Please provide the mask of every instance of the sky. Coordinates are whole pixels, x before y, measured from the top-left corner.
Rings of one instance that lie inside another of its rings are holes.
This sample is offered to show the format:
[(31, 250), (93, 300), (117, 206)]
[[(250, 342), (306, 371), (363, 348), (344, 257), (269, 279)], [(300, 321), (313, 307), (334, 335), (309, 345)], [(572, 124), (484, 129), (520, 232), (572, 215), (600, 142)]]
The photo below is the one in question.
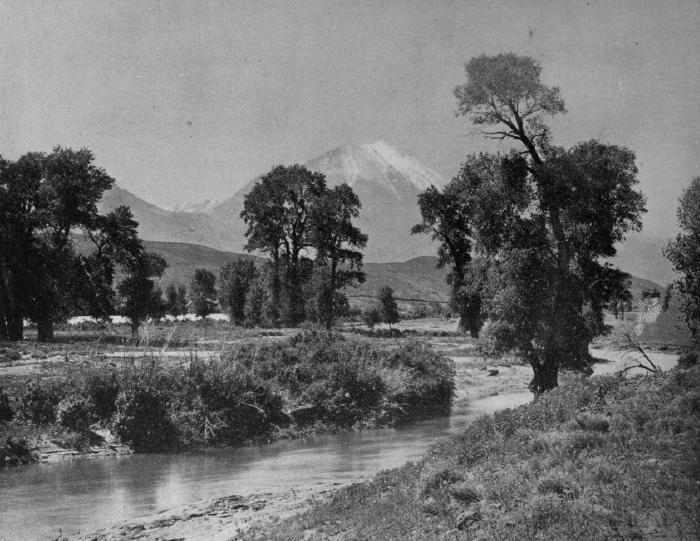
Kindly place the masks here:
[(680, 193), (700, 171), (700, 2), (694, 1), (411, 1), (179, 1), (0, 1), (0, 155), (11, 160), (30, 150), (49, 151), (53, 146), (88, 147), (118, 184), (151, 202), (163, 206), (227, 197), (248, 181), (277, 164), (302, 163), (340, 145), (370, 143), (382, 138), (451, 179), (468, 153), (496, 148), (477, 134), (466, 118), (455, 116), (454, 86), (464, 82), (464, 63), (475, 55), (508, 52), (531, 56), (541, 63), (544, 82), (560, 87), (569, 113), (551, 121), (556, 144), (569, 145), (592, 138), (628, 147), (636, 152), (641, 190), (648, 196), (645, 234), (663, 239), (676, 233), (675, 210)]

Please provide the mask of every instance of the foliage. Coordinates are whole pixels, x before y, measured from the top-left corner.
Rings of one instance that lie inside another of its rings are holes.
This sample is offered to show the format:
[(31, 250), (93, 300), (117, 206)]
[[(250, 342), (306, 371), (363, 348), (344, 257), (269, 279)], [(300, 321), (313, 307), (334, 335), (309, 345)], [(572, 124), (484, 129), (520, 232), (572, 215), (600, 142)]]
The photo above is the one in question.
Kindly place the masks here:
[[(360, 202), (353, 190), (345, 184), (328, 189), (324, 174), (310, 171), (298, 164), (289, 167), (277, 166), (261, 178), (246, 196), (241, 216), (248, 225), (246, 251), (259, 250), (270, 255), (271, 261), (268, 322), (275, 327), (282, 319), (285, 324), (296, 325), (306, 317), (305, 308), (309, 307), (313, 314), (309, 317), (319, 320), (330, 329), (341, 305), (343, 297), (338, 295), (340, 289), (348, 285), (363, 281), (361, 248), (366, 245), (367, 239), (353, 224), (353, 220), (359, 216)], [(316, 300), (311, 304), (304, 302), (305, 286), (313, 278), (317, 287), (312, 296)]]
[(56, 420), (63, 426), (77, 432), (86, 432), (92, 420), (92, 412), (94, 408), (90, 401), (82, 397), (78, 396), (76, 397), (70, 397), (62, 399), (57, 405), (56, 410)]
[(56, 408), (61, 398), (58, 390), (53, 384), (44, 382), (36, 381), (38, 382), (30, 382), (19, 399), (19, 410), (23, 416), (32, 422), (39, 425), (51, 423), (56, 419)]
[(381, 322), (381, 315), (379, 309), (375, 307), (372, 307), (363, 312), (363, 320), (366, 326), (373, 330), (375, 325)]
[(454, 367), (451, 360), (419, 344), (404, 345), (389, 351), (374, 347), (366, 341), (350, 340), (326, 332), (308, 331), (284, 341), (258, 341), (225, 353), (220, 357), (203, 360), (194, 356), (175, 363), (161, 363), (159, 359), (150, 357), (106, 364), (67, 365), (55, 371), (51, 380), (32, 381), (25, 389), (18, 387), (13, 395), (18, 413), (8, 433), (14, 437), (23, 435), (16, 429), (30, 421), (52, 431), (55, 440), (73, 446), (90, 446), (90, 424), (98, 421), (139, 452), (159, 452), (208, 446), (231, 446), (353, 426), (373, 427), (390, 425), (416, 418), (445, 413), (451, 402), (454, 384)]
[(187, 288), (183, 285), (176, 285), (171, 283), (167, 287), (165, 293), (165, 308), (167, 313), (176, 317), (187, 313)]
[(673, 284), (679, 291), (683, 299), (682, 308), (685, 317), (686, 323), (692, 334), (696, 344), (700, 343), (700, 177), (695, 177), (682, 195), (677, 213), (680, 227), (683, 232), (677, 236), (675, 240), (669, 244), (664, 253), (673, 264), (675, 270), (683, 276)]
[(205, 317), (215, 311), (217, 303), (217, 291), (215, 285), (216, 279), (213, 273), (206, 269), (196, 269), (194, 275), (190, 288), (190, 297), (194, 307), (195, 314), (201, 317)]
[[(21, 339), (23, 334), (22, 321), (28, 317), (37, 323), (38, 340), (52, 340), (54, 323), (71, 312), (86, 312), (99, 317), (112, 312), (114, 298), (112, 286), (116, 266), (143, 250), (136, 234), (136, 225), (128, 208), (120, 207), (105, 215), (98, 213), (97, 205), (103, 194), (115, 181), (102, 169), (93, 164), (94, 158), (90, 151), (55, 147), (51, 153), (27, 153), (14, 162), (0, 159), (0, 307), (0, 338)], [(74, 239), (81, 233), (93, 251), (77, 250)]]
[(317, 252), (316, 264), (322, 267), (323, 275), (317, 296), (319, 321), (330, 329), (345, 298), (339, 294), (339, 290), (351, 284), (364, 282), (365, 276), (361, 270), (363, 255), (358, 249), (365, 248), (368, 238), (351, 222), (358, 217), (361, 206), (359, 199), (352, 189), (345, 183), (331, 189), (325, 190), (314, 206), (312, 214), (312, 244)]
[(228, 263), (221, 269), (220, 276), (220, 285), (219, 300), (222, 308), (229, 312), (231, 320), (234, 324), (239, 325), (243, 323), (245, 319), (246, 305), (246, 299), (251, 286), (257, 277), (257, 270), (252, 260), (236, 260), (238, 261)]
[(385, 323), (389, 324), (390, 328), (393, 323), (397, 323), (400, 319), (398, 311), (398, 307), (393, 295), (393, 289), (387, 285), (381, 288), (378, 296), (380, 320)]
[(545, 117), (566, 112), (557, 87), (548, 87), (540, 81), (541, 68), (533, 59), (509, 54), (474, 57), (466, 66), (467, 81), (454, 91), (458, 101), (458, 114), (467, 116), (487, 137), (517, 141), (524, 149), (494, 155), (483, 154), (468, 156), (459, 173), (442, 192), (432, 187), (418, 198), (423, 220), (413, 231), (428, 232), (441, 243), (438, 251), (441, 263), (452, 263), (453, 304), (458, 308), (464, 325), (476, 335), (486, 315), (491, 321), (481, 342), (482, 350), (493, 355), (511, 351), (534, 368), (531, 389), (537, 394), (557, 386), (560, 365), (584, 371), (590, 362), (588, 346), (593, 338), (608, 331), (603, 318), (604, 309), (614, 303), (618, 312), (626, 309), (626, 274), (603, 260), (616, 254), (615, 246), (628, 232), (640, 229), (645, 197), (635, 189), (638, 182), (634, 153), (625, 148), (589, 140), (568, 149), (553, 146)]
[(128, 273), (126, 277), (117, 288), (122, 300), (121, 313), (131, 319), (132, 334), (136, 334), (142, 321), (147, 317), (161, 318), (165, 311), (165, 306), (160, 289), (153, 280), (162, 276), (167, 266), (166, 261), (160, 256), (154, 253), (143, 253), (139, 254), (128, 262), (126, 266)]
[(130, 445), (138, 452), (155, 452), (168, 449), (173, 446), (175, 430), (168, 414), (168, 395), (162, 390), (158, 390), (138, 382), (135, 386), (121, 392), (118, 397), (116, 419), (114, 425), (116, 434), (126, 443)]

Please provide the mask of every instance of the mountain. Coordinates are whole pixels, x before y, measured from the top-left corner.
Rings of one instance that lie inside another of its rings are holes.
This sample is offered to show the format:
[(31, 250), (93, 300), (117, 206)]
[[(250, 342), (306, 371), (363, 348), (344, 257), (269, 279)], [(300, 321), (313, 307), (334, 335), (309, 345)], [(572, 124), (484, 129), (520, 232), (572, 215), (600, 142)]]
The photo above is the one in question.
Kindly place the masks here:
[(609, 260), (623, 270), (633, 275), (643, 277), (658, 283), (665, 287), (673, 280), (678, 278), (670, 262), (663, 255), (662, 250), (668, 244), (668, 240), (651, 238), (636, 234), (617, 246), (617, 255)]
[[(420, 221), (420, 214), (416, 203), (418, 194), (431, 185), (442, 186), (447, 183), (445, 179), (413, 158), (402, 153), (382, 140), (371, 144), (341, 146), (303, 164), (310, 170), (324, 173), (330, 187), (345, 183), (351, 186), (358, 196), (362, 204), (358, 225), (363, 232), (369, 235), (369, 240), (365, 253), (366, 261), (389, 262), (434, 253), (434, 247), (426, 236), (415, 236), (410, 234), (411, 227)], [(203, 206), (198, 208), (209, 208), (208, 212), (216, 221), (226, 224), (242, 238), (245, 231), (245, 224), (238, 218), (243, 208), (243, 200), (258, 178), (250, 182), (228, 199), (212, 207)]]
[[(305, 163), (310, 170), (324, 173), (330, 186), (347, 183), (356, 191), (363, 205), (358, 222), (361, 230), (370, 236), (365, 253), (365, 262), (389, 263), (435, 254), (436, 246), (426, 235), (410, 235), (410, 228), (421, 220), (416, 202), (418, 194), (432, 184), (439, 187), (447, 183), (445, 179), (415, 159), (402, 153), (382, 140), (371, 144), (341, 146)], [(244, 197), (259, 178), (254, 178), (228, 199), (183, 205), (171, 210), (166, 210), (144, 201), (128, 191), (116, 186), (106, 193), (100, 208), (106, 212), (121, 204), (129, 206), (138, 222), (141, 237), (150, 241), (181, 242), (205, 246), (224, 251), (243, 252), (246, 226), (240, 218)], [(662, 256), (662, 249), (668, 241), (634, 235), (618, 247), (618, 255), (610, 261), (633, 275), (652, 280), (664, 286), (675, 277), (671, 264)], [(430, 296), (430, 291), (415, 291), (417, 297)], [(376, 266), (376, 272), (391, 276), (385, 268)]]
[(116, 186), (105, 193), (99, 206), (101, 212), (108, 212), (121, 205), (128, 206), (139, 224), (139, 235), (146, 240), (177, 242), (181, 242), (204, 245), (224, 250), (241, 249), (243, 242), (242, 237), (225, 224), (219, 222), (208, 214), (200, 212), (168, 211), (149, 203), (120, 187)]

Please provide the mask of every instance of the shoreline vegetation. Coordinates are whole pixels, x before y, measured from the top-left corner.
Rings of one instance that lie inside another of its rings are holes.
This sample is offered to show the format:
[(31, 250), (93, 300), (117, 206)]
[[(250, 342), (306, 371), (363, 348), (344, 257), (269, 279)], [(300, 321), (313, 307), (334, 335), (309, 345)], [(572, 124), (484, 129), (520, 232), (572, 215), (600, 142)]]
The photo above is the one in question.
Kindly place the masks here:
[(36, 441), (45, 440), (68, 450), (70, 454), (95, 452), (178, 452), (211, 447), (236, 447), (347, 429), (387, 427), (449, 412), (454, 392), (454, 361), (423, 344), (408, 342), (391, 349), (377, 347), (368, 341), (315, 331), (304, 331), (288, 338), (247, 343), (209, 359), (193, 353), (167, 360), (145, 352), (143, 358), (76, 363), (66, 362), (47, 373), (4, 379), (4, 388), (0, 392), (0, 409), (4, 422), (0, 424), (0, 464), (20, 464), (36, 461)]
[(700, 365), (644, 376), (598, 376), (570, 383), (546, 393), (533, 403), (480, 418), (461, 433), (436, 444), (420, 462), (378, 474), (373, 480), (338, 489), (291, 518), (263, 519), (235, 537), (245, 541), (295, 539), (343, 540), (356, 539), (480, 539), (518, 540), (527, 539), (696, 539), (700, 533), (700, 521), (696, 512), (700, 491), (697, 444), (700, 428)]

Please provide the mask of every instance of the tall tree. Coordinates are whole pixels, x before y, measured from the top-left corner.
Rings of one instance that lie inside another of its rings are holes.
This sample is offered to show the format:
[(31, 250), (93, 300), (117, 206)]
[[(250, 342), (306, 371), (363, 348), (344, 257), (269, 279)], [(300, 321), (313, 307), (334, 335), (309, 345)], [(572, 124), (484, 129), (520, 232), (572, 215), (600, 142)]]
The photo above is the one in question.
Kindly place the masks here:
[[(565, 106), (557, 88), (544, 85), (540, 79), (541, 68), (533, 59), (509, 54), (475, 57), (465, 66), (467, 81), (455, 90), (459, 114), (469, 117), (487, 137), (515, 141), (523, 146), (518, 152), (524, 159), (524, 168), (518, 164), (515, 153), (500, 159), (490, 159), (495, 167), (485, 168), (488, 158), (474, 157), (468, 160), (465, 173), (487, 186), (490, 171), (497, 171), (504, 181), (504, 187), (521, 186), (515, 192), (526, 197), (516, 206), (506, 197), (500, 202), (480, 192), (477, 199), (487, 198), (488, 204), (480, 205), (483, 216), (477, 220), (473, 208), (468, 211), (473, 223), (472, 241), (477, 243), (476, 250), (496, 254), (489, 262), (481, 298), (491, 321), (484, 344), (494, 352), (512, 350), (532, 366), (534, 375), (531, 385), (532, 392), (539, 393), (557, 386), (559, 366), (583, 369), (590, 360), (588, 346), (593, 336), (603, 331), (602, 310), (625, 277), (623, 273), (599, 261), (615, 254), (615, 243), (623, 239), (627, 231), (640, 229), (645, 198), (634, 188), (637, 183), (634, 153), (625, 148), (589, 141), (567, 150), (553, 146), (545, 117), (565, 113)], [(509, 217), (507, 230), (498, 224), (501, 214)]]
[(222, 308), (229, 312), (231, 320), (234, 324), (239, 325), (243, 323), (245, 319), (245, 307), (247, 295), (251, 285), (255, 279), (257, 274), (255, 263), (251, 260), (239, 260), (227, 263), (221, 270), (220, 275), (220, 285), (219, 298)]
[(154, 280), (162, 276), (167, 266), (166, 261), (160, 256), (154, 253), (141, 252), (127, 262), (126, 267), (127, 275), (117, 288), (122, 300), (120, 313), (130, 318), (132, 335), (136, 336), (142, 321), (148, 317), (160, 318), (165, 312), (165, 305), (160, 288), (156, 284)]
[(384, 286), (380, 290), (378, 297), (379, 303), (379, 313), (381, 321), (388, 324), (391, 330), (391, 325), (400, 321), (397, 303), (394, 297), (394, 293), (392, 288), (388, 286)]
[(361, 206), (359, 199), (350, 186), (342, 184), (326, 191), (318, 199), (313, 208), (312, 223), (312, 243), (317, 253), (316, 264), (323, 268), (323, 278), (320, 282), (318, 313), (320, 321), (330, 330), (343, 299), (339, 292), (342, 288), (354, 283), (363, 283), (366, 275), (362, 271), (363, 254), (359, 250), (366, 246), (368, 237), (352, 223), (358, 217)]
[[(98, 214), (97, 205), (103, 194), (115, 181), (102, 169), (94, 165), (92, 153), (86, 149), (75, 151), (57, 146), (50, 154), (29, 153), (12, 162), (0, 159), (0, 319), (0, 333), (12, 339), (22, 339), (22, 320), (27, 316), (37, 323), (39, 341), (52, 339), (54, 322), (72, 311), (88, 306), (90, 311), (104, 312), (110, 300), (114, 261), (126, 252), (137, 248), (135, 229), (128, 229), (133, 220), (127, 209), (118, 209), (106, 216)], [(80, 231), (95, 242), (95, 252), (84, 256), (76, 251), (75, 237)], [(124, 227), (128, 228), (123, 235), (118, 232)], [(95, 239), (103, 243), (101, 250)]]
[(674, 241), (670, 242), (664, 253), (673, 264), (675, 270), (683, 275), (673, 285), (682, 295), (682, 309), (688, 327), (694, 339), (696, 345), (700, 345), (700, 177), (695, 177), (688, 188), (682, 194), (677, 212), (680, 227), (682, 231)]
[(275, 270), (272, 287), (272, 303), (276, 311), (275, 319), (279, 317), (280, 303), (280, 275), (283, 266), (285, 273), (284, 280), (287, 300), (285, 310), (287, 323), (294, 325), (303, 320), (304, 314), (301, 288), (304, 277), (310, 275), (305, 265), (305, 251), (312, 246), (310, 222), (313, 206), (326, 189), (325, 177), (319, 173), (312, 172), (299, 165), (288, 166), (278, 166), (262, 177), (245, 197), (243, 210), (241, 216), (248, 225), (246, 251), (260, 250), (270, 255)]
[[(504, 157), (483, 154), (469, 157), (462, 167), (459, 174), (442, 190), (432, 186), (418, 196), (418, 203), (423, 221), (412, 228), (412, 234), (426, 233), (438, 242), (438, 269), (451, 263), (451, 269), (447, 276), (447, 281), (451, 286), (451, 307), (460, 314), (460, 329), (464, 332), (469, 331), (472, 337), (477, 338), (484, 318), (480, 293), (484, 276), (484, 259), (492, 255), (512, 224), (515, 213), (527, 206), (527, 192), (525, 178), (527, 173), (525, 161), (517, 156)], [(473, 253), (477, 247), (480, 254)]]
[(181, 284), (176, 286), (176, 285), (172, 283), (167, 286), (165, 294), (166, 300), (166, 309), (169, 314), (176, 317), (187, 313), (187, 290), (185, 286)]
[(204, 318), (214, 312), (217, 303), (216, 276), (209, 270), (200, 268), (196, 270), (190, 286), (190, 297), (193, 304), (196, 315)]

